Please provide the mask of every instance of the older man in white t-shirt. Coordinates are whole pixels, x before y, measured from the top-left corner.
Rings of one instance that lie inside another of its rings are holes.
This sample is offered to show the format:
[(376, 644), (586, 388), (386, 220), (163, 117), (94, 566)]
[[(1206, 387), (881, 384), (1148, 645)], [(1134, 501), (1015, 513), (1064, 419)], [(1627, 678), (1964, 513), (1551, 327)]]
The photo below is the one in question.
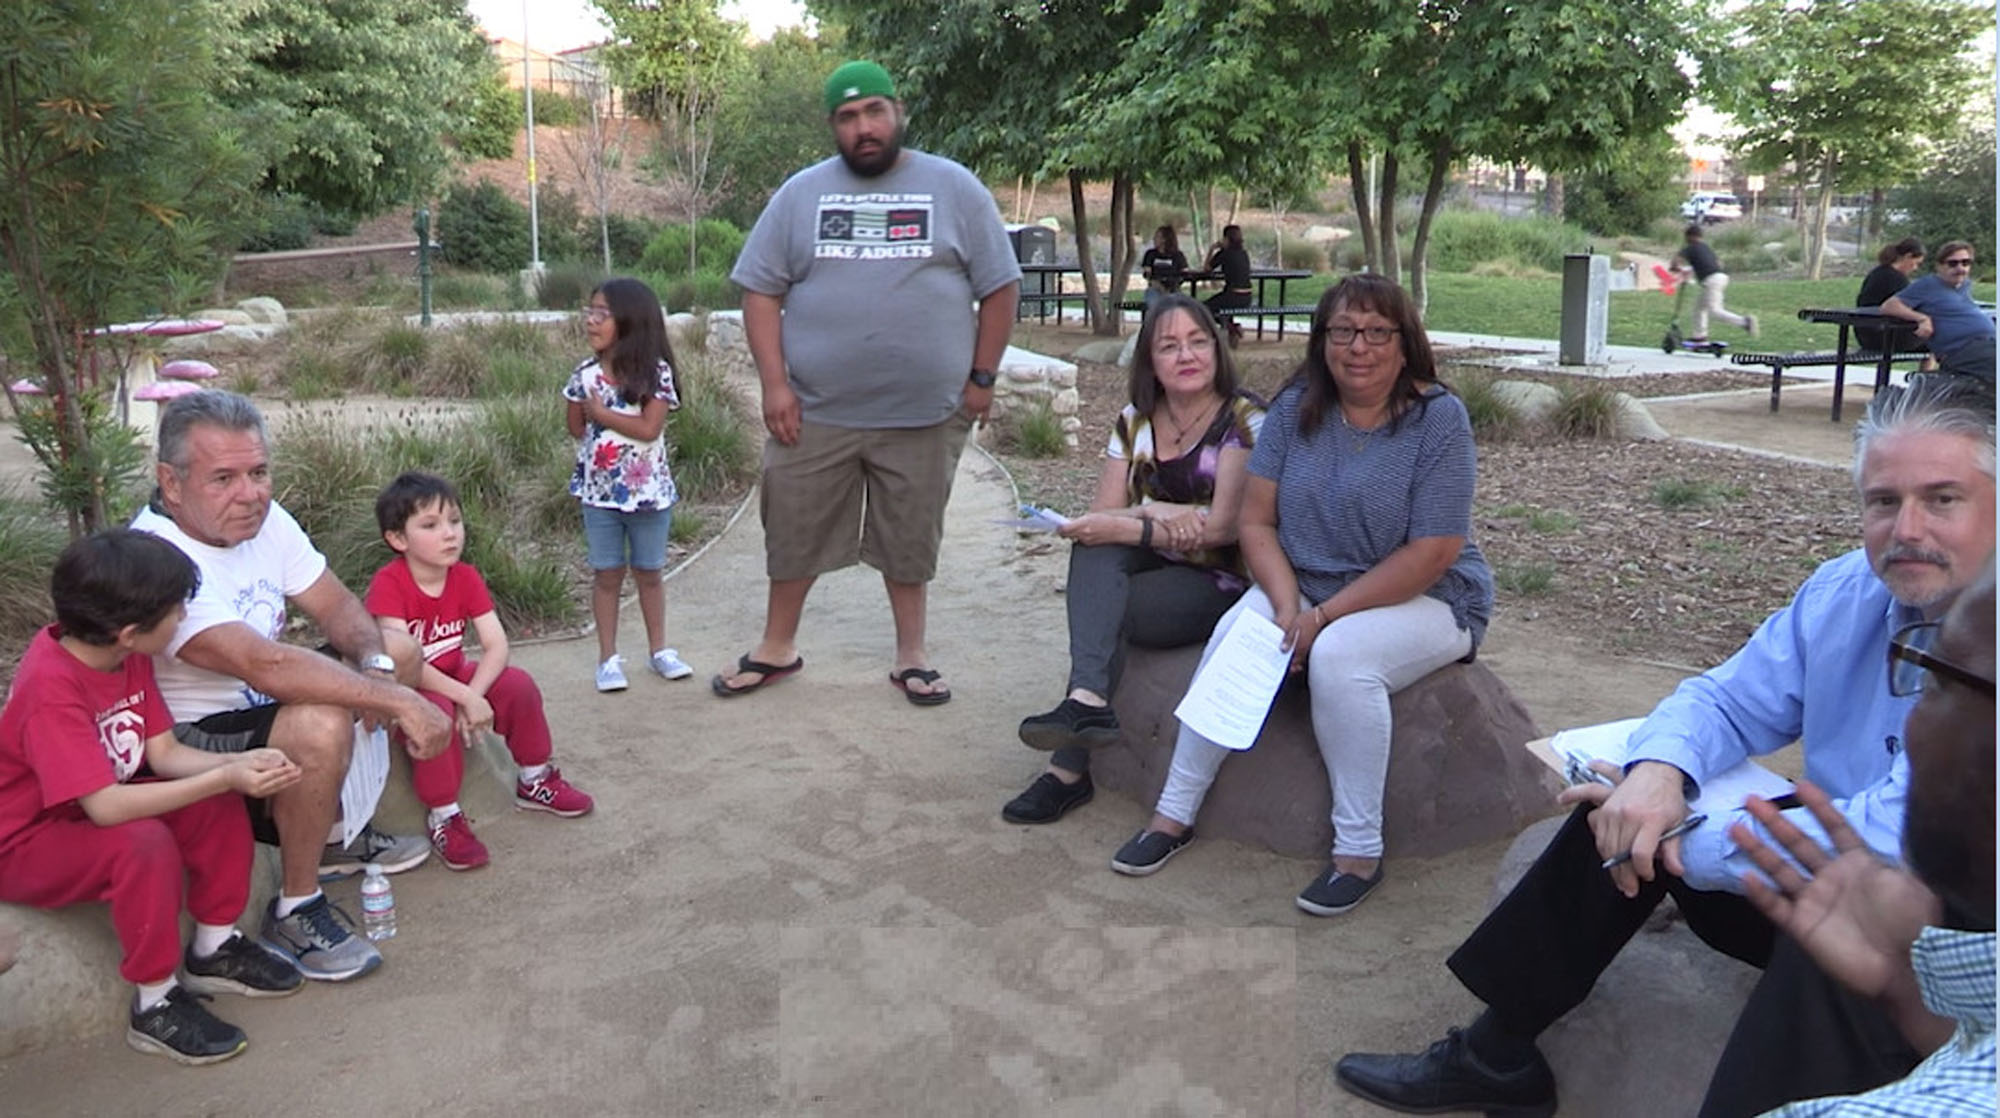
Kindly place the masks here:
[[(262, 923), (262, 942), (294, 961), (306, 977), (329, 982), (353, 978), (379, 967), (381, 956), (327, 901), (318, 884), (322, 876), (354, 873), (370, 862), (392, 872), (415, 866), (429, 853), (425, 839), (388, 836), (367, 825), (350, 844), (329, 843), (352, 745), (355, 714), (394, 725), (414, 756), (432, 757), (449, 743), (450, 721), (411, 688), (421, 664), (414, 642), (385, 635), (288, 513), (274, 501), (264, 420), (250, 400), (229, 392), (205, 391), (176, 399), (162, 413), (158, 437), (157, 494), (132, 525), (170, 540), (196, 562), (202, 581), (173, 640), (154, 666), (180, 741), (204, 750), (229, 753), (268, 745), (287, 754), (303, 771), (298, 783), (268, 800), (268, 818), (253, 809), (260, 838), (279, 841), (283, 881)], [(281, 641), (289, 601), (315, 622), (340, 659)]]

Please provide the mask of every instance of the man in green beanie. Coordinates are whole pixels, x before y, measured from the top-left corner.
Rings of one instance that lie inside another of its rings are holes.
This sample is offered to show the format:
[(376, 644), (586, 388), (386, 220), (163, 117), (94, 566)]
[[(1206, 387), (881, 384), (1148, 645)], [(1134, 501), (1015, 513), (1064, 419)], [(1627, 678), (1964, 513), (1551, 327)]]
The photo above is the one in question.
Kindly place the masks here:
[(894, 619), (897, 652), (887, 678), (913, 705), (934, 706), (950, 700), (951, 688), (929, 662), (925, 644), (927, 585), (934, 575), (946, 504), (967, 433), (990, 410), (996, 371), (1012, 328), (1021, 274), (992, 195), (970, 171), (949, 159), (902, 147), (906, 115), (890, 75), (877, 63), (851, 60), (830, 74), (823, 95), (838, 154), (799, 171), (778, 188), (752, 230), (730, 278), (743, 289), (743, 327), (760, 376), (766, 430), (761, 495), (769, 582), (765, 630), (756, 646), (710, 682), (719, 697), (741, 696), (803, 668), (796, 638), (807, 595), (818, 575), (863, 561), (881, 571)]

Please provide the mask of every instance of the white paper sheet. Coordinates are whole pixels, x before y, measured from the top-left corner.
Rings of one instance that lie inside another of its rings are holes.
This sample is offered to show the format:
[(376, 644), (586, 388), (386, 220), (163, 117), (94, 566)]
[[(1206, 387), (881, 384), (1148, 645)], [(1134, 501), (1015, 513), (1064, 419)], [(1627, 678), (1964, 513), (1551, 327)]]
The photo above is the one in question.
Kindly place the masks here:
[(1021, 516), (1014, 518), (996, 518), (994, 523), (1016, 528), (1023, 531), (1036, 532), (1053, 532), (1069, 523), (1071, 519), (1049, 508), (1023, 505), (1020, 510)]
[[(1792, 792), (1793, 783), (1750, 760), (1746, 760), (1704, 781), (1699, 795), (1690, 805), (1690, 810), (1714, 816), (1738, 810), (1748, 795), (1771, 799)], [(1550, 740), (1550, 747), (1557, 756), (1582, 760), (1603, 759), (1623, 767), (1627, 755), (1628, 738), (1643, 720), (1633, 718), (1616, 722), (1561, 731)]]
[(1288, 670), (1291, 654), (1279, 647), (1285, 633), (1270, 620), (1247, 609), (1239, 612), (1212, 655), (1201, 668), (1174, 713), (1184, 726), (1223, 747), (1240, 751), (1251, 749)]
[(354, 725), (354, 738), (351, 759), (341, 790), (342, 817), (340, 822), (343, 845), (351, 843), (373, 816), (385, 786), (389, 770), (388, 735), (383, 728), (369, 733), (358, 720)]

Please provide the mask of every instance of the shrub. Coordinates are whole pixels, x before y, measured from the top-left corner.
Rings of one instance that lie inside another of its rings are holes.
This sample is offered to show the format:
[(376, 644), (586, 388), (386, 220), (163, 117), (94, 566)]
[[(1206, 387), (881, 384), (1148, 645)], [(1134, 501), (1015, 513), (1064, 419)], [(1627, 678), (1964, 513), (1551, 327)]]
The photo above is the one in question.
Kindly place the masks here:
[[(733, 265), (748, 235), (731, 223), (717, 219), (702, 219), (697, 225), (695, 234), (696, 263), (693, 271), (727, 273)], [(688, 272), (688, 248), (689, 226), (685, 223), (672, 223), (661, 227), (643, 251), (640, 261), (642, 270), (658, 274), (681, 275)]]
[(246, 229), (237, 245), (238, 252), (256, 253), (295, 250), (307, 247), (314, 231), (313, 208), (306, 199), (291, 194), (260, 194), (253, 200)]
[[(1590, 235), (1578, 226), (1544, 217), (1510, 217), (1487, 212), (1443, 211), (1435, 216), (1427, 252), (1429, 266), (1441, 272), (1466, 272), (1483, 262), (1505, 262), (1519, 267), (1559, 274), (1565, 254), (1582, 251), (1590, 242)], [(1405, 249), (1409, 248), (1409, 237), (1398, 239)]]
[(1672, 478), (1655, 482), (1651, 490), (1652, 500), (1662, 508), (1671, 511), (1714, 507), (1729, 501), (1741, 499), (1745, 495), (1742, 487), (1698, 479)]
[[(605, 223), (614, 268), (634, 268), (641, 264), (647, 246), (661, 229), (660, 223), (638, 216), (614, 213), (606, 216)], [(594, 234), (586, 239), (593, 243), (597, 242)]]
[(491, 179), (482, 179), (474, 185), (456, 184), (449, 189), (437, 210), (436, 234), (442, 246), (441, 257), (445, 262), (486, 272), (513, 272), (525, 266), (530, 256), (527, 209), (513, 200)]
[[(583, 99), (547, 89), (535, 89), (533, 109), (535, 123), (539, 126), (565, 127), (579, 124), (586, 118), (588, 111), (587, 103)], [(525, 119), (525, 93), (516, 92), (514, 96), (516, 109), (515, 120)]]
[(1616, 434), (1619, 406), (1616, 391), (1607, 385), (1598, 383), (1564, 384), (1558, 387), (1559, 400), (1548, 418), (1554, 433), (1561, 437), (1598, 439), (1611, 437)]
[(1284, 240), (1278, 266), (1288, 269), (1303, 269), (1319, 273), (1329, 271), (1331, 266), (1328, 251), (1318, 243), (1294, 236)]
[(525, 115), (519, 95), (508, 86), (506, 78), (496, 65), (475, 92), (466, 120), (453, 139), (460, 151), (470, 159), (506, 159), (512, 156), (516, 136), (521, 131)]
[(1476, 439), (1506, 439), (1520, 434), (1526, 423), (1516, 408), (1495, 391), (1491, 377), (1481, 374), (1461, 375), (1452, 378), (1451, 385), (1465, 407)]
[(432, 283), (432, 301), (435, 309), (511, 309), (526, 301), (518, 285), (510, 278), (483, 273), (462, 271), (446, 266), (435, 271)]
[(692, 274), (676, 273), (655, 274), (644, 277), (660, 298), (664, 310), (670, 313), (734, 308), (740, 305), (740, 292), (724, 273), (705, 271)]
[(591, 292), (606, 277), (597, 263), (565, 262), (549, 266), (543, 274), (536, 295), (538, 304), (545, 309), (573, 311), (584, 306)]
[(752, 475), (756, 450), (736, 390), (697, 356), (680, 356), (682, 407), (672, 414), (668, 431), (671, 467), (677, 487), (685, 497), (701, 501), (716, 499), (729, 493)]
[(48, 595), (49, 578), (54, 562), (69, 540), (61, 519), (50, 516), (42, 505), (10, 493), (0, 494), (0, 643), (17, 650), (31, 639), (37, 629), (54, 619)]
[(1028, 458), (1055, 458), (1067, 453), (1068, 445), (1060, 417), (1043, 401), (1031, 407), (1011, 410), (1005, 417), (1007, 436), (1015, 451)]
[(1499, 589), (1524, 597), (1539, 597), (1550, 593), (1554, 586), (1554, 570), (1551, 565), (1540, 563), (1530, 563), (1517, 566), (1504, 566), (1494, 572), (1495, 583)]

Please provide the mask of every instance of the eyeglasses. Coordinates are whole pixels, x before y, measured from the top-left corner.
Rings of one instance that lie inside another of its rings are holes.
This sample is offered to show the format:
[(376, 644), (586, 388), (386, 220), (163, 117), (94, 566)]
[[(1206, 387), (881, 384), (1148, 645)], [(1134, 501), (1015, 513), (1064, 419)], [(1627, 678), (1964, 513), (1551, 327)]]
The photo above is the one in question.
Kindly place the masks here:
[(581, 316), (586, 322), (597, 323), (610, 319), (613, 315), (612, 309), (606, 307), (590, 306), (582, 309)]
[(1906, 625), (1895, 634), (1888, 647), (1889, 688), (1892, 696), (1901, 697), (1916, 695), (1923, 691), (1927, 674), (1937, 674), (1992, 698), (1996, 695), (1995, 681), (1984, 678), (1934, 655), (1929, 650), (1935, 642), (1941, 622), (1925, 621)]
[(1197, 356), (1212, 353), (1215, 346), (1214, 340), (1206, 334), (1192, 336), (1185, 341), (1163, 339), (1155, 342), (1151, 349), (1155, 357), (1172, 359), (1184, 355)]
[(1948, 267), (1970, 267), (1974, 263), (1973, 258), (1958, 258), (1941, 261), (1942, 265)]
[(1381, 346), (1387, 344), (1400, 332), (1399, 328), (1373, 326), (1359, 329), (1347, 326), (1332, 326), (1327, 328), (1326, 335), (1328, 341), (1337, 346), (1350, 346), (1358, 335), (1370, 346)]

